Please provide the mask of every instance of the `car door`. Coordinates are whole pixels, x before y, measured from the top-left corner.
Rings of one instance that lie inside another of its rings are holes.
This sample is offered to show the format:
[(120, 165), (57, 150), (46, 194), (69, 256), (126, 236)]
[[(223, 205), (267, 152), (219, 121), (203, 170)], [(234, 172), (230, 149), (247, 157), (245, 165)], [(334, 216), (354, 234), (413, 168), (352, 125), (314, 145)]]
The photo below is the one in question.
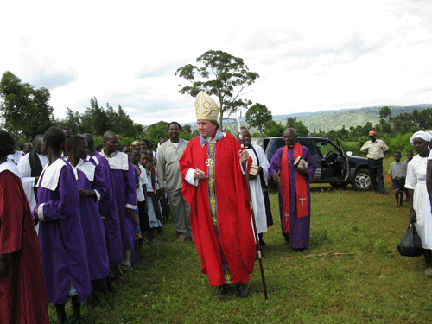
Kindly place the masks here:
[[(343, 166), (343, 162), (341, 161), (342, 153), (338, 147), (332, 142), (328, 140), (322, 139), (315, 142), (316, 149), (317, 149), (320, 157), (321, 167), (321, 181), (330, 182), (337, 182), (344, 181), (346, 175)], [(333, 159), (329, 159), (332, 155)]]

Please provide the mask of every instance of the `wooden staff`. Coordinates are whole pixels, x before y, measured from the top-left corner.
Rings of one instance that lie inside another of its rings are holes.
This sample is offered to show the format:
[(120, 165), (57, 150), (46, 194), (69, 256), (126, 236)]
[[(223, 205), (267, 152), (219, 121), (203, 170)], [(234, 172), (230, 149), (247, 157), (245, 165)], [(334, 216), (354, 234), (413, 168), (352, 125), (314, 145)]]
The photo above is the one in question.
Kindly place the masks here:
[[(267, 304), (268, 302), (268, 297), (266, 285), (265, 281), (264, 270), (263, 264), (262, 257), (261, 245), (259, 244), (259, 240), (254, 212), (252, 203), (251, 198), (251, 191), (249, 179), (249, 174), (246, 169), (246, 180), (248, 189), (250, 205), (251, 207), (251, 214), (252, 222), (255, 234), (257, 253), (260, 269), (263, 286), (264, 297)], [(244, 142), (243, 137), (242, 139), (240, 124), (238, 117), (236, 116), (237, 117), (238, 127), (238, 135), (242, 150), (243, 149), (245, 149)]]

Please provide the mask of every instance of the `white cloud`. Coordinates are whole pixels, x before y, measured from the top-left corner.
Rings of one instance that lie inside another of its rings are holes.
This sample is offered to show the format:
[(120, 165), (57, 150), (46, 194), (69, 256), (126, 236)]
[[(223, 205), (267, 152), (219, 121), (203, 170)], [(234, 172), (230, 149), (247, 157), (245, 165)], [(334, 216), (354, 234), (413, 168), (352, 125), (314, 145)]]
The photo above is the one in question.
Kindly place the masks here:
[(2, 5), (3, 12), (9, 12), (0, 19), (0, 29), (9, 31), (2, 34), (2, 43), (8, 46), (1, 54), (0, 73), (9, 70), (23, 80), (37, 87), (44, 86), (49, 88), (56, 117), (64, 117), (66, 107), (83, 112), (94, 95), (101, 105), (122, 106), (136, 122), (147, 124), (161, 120), (187, 122), (194, 120), (193, 98), (179, 94), (179, 85), (188, 83), (174, 74), (177, 68), (194, 61), (198, 56), (211, 49), (224, 51), (244, 59), (251, 71), (259, 73), (260, 78), (248, 92), (247, 97), (269, 107), (273, 114), (390, 104), (418, 104), (431, 102), (430, 77), (432, 71), (429, 63), (432, 52), (432, 4), (426, 1), (383, 0), (354, 1), (324, 1), (292, 2), (279, 1), (256, 5), (243, 1), (222, 1), (210, 4), (194, 1), (172, 3), (133, 1), (118, 3), (77, 1), (67, 6), (57, 1), (39, 1), (9, 2)]

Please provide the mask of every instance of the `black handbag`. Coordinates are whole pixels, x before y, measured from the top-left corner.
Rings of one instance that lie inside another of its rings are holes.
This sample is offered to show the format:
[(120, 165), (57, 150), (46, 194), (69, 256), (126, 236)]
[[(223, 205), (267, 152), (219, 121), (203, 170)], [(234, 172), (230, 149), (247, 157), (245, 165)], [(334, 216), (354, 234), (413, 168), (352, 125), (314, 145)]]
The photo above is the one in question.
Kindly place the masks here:
[(414, 224), (410, 224), (408, 228), (405, 232), (397, 247), (397, 249), (401, 256), (414, 257), (418, 257), (422, 256), (423, 252), (422, 244), (421, 239), (417, 233), (416, 228)]

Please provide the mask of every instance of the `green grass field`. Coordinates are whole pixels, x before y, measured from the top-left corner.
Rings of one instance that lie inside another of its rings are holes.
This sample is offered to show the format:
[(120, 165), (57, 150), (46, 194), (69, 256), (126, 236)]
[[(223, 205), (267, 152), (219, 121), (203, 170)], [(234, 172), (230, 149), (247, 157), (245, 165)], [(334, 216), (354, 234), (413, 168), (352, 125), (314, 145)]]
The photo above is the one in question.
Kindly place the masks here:
[[(432, 278), (424, 276), (424, 258), (404, 258), (398, 254), (396, 247), (409, 222), (409, 207), (396, 208), (394, 196), (386, 181), (388, 195), (380, 195), (370, 192), (355, 192), (351, 188), (335, 189), (325, 185), (312, 185), (312, 207), (310, 248), (305, 252), (292, 252), (283, 242), (279, 225), (275, 225), (265, 236), (264, 264), (270, 303), (264, 303), (258, 261), (249, 286), (249, 297), (242, 299), (237, 296), (234, 287), (227, 296), (214, 296), (215, 288), (208, 285), (207, 278), (200, 271), (200, 260), (194, 245), (190, 240), (183, 244), (176, 242), (173, 224), (165, 226), (163, 234), (157, 236), (153, 244), (146, 244), (144, 248), (146, 260), (127, 273), (124, 286), (115, 286), (116, 293), (95, 309), (83, 303), (82, 312), (83, 323), (366, 323), (430, 323), (432, 314)], [(274, 223), (279, 219), (276, 192), (271, 194)], [(50, 319), (53, 324), (56, 319), (54, 308), (50, 305)], [(392, 159), (387, 159), (385, 165), (386, 171)]]

